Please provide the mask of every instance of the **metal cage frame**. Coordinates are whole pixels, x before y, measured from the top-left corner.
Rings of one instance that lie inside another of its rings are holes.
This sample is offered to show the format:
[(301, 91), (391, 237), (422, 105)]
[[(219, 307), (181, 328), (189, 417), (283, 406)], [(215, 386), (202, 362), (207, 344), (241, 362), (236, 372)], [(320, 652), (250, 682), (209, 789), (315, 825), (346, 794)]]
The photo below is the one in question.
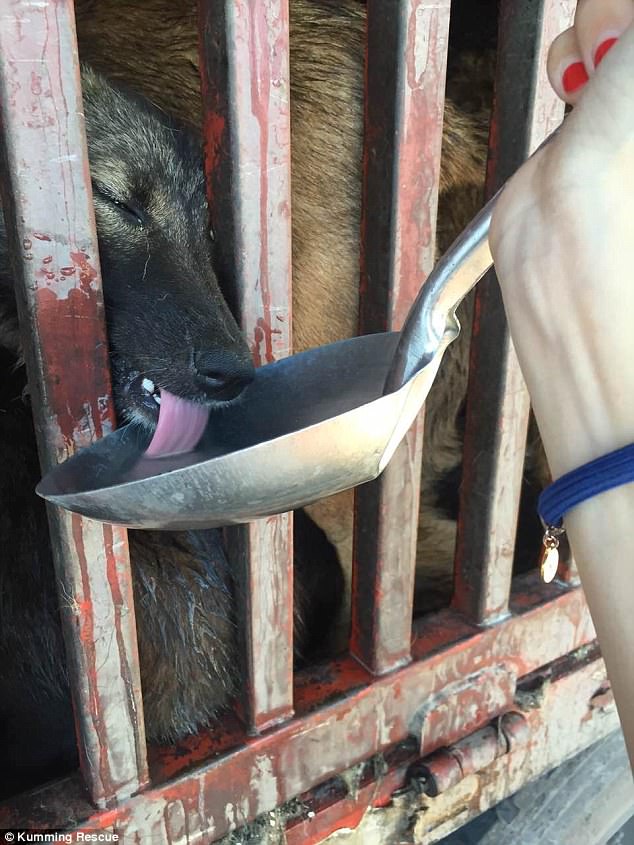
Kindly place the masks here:
[[(419, 786), (418, 841), (432, 842), (618, 725), (586, 604), (572, 567), (547, 587), (533, 574), (511, 580), (529, 403), (506, 327), (497, 286), (491, 277), (480, 285), (476, 301), (454, 596), (451, 608), (411, 621), (423, 423), (422, 414), (381, 478), (357, 491), (357, 523), (350, 654), (324, 666), (292, 673), (292, 522), (288, 514), (235, 529), (231, 552), (248, 585), (243, 613), (247, 691), (243, 723), (229, 713), (219, 735), (208, 731), (171, 749), (146, 748), (126, 532), (48, 508), (62, 604), (81, 761), (80, 773), (0, 806), (0, 827), (115, 833), (124, 841), (211, 842), (296, 798), (300, 808), (285, 826), (286, 842), (316, 843), (340, 826), (355, 827), (369, 808), (385, 807), (408, 782)], [(5, 0), (0, 27), (0, 89), (3, 127), (2, 192), (19, 287), (19, 307), (42, 465), (47, 468), (113, 427), (99, 263), (84, 134), (72, 0)], [(243, 326), (261, 364), (291, 352), (290, 154), (288, 0), (199, 0), (207, 173), (212, 224), (236, 269)], [(450, 0), (369, 0), (360, 331), (397, 329), (433, 264), (450, 7)], [(489, 196), (564, 116), (545, 78), (546, 46), (573, 16), (575, 0), (502, 0), (497, 78), (486, 189)], [(357, 765), (357, 789), (348, 790), (339, 775)], [(67, 349), (73, 348), (72, 378), (68, 378)]]

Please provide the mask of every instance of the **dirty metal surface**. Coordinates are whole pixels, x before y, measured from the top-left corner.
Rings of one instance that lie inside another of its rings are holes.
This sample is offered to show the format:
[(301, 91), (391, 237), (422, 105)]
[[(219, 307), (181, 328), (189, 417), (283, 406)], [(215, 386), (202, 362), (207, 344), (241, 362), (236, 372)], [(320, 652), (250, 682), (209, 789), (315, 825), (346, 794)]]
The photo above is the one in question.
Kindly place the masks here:
[[(199, 0), (202, 88), (205, 107), (205, 149), (212, 231), (216, 240), (223, 288), (239, 316), (257, 366), (268, 363), (291, 353), (290, 133), (288, 18), (288, 0)], [(254, 733), (292, 716), (292, 517), (287, 514), (258, 521), (228, 532), (231, 561), (243, 575), (241, 594), (241, 631), (244, 635), (247, 722)]]
[[(365, 123), (364, 186), (360, 299), (360, 329), (362, 333), (400, 329), (417, 292), (434, 265), (434, 257), (450, 6), (449, 0), (431, 2), (415, 0), (368, 0), (367, 86)], [(373, 672), (379, 675), (407, 662), (410, 657), (410, 626), (412, 611), (422, 445), (422, 414), (398, 449), (381, 478), (356, 490), (355, 561), (353, 578), (352, 653)]]
[[(247, 741), (241, 732), (202, 733), (197, 739), (152, 754), (152, 787), (107, 813), (91, 813), (89, 807), (74, 797), (78, 790), (68, 783), (59, 802), (60, 788), (50, 787), (37, 793), (36, 811), (39, 827), (76, 827), (83, 830), (114, 830), (132, 842), (136, 833), (152, 834), (158, 842), (172, 842), (189, 831), (201, 841), (212, 841), (352, 766), (407, 740), (422, 735), (420, 715), (428, 700), (472, 674), (475, 685), (488, 667), (507, 666), (513, 676), (522, 677), (593, 641), (594, 632), (581, 591), (536, 584), (534, 579), (527, 580), (515, 615), (494, 628), (478, 629), (450, 610), (417, 621), (412, 663), (383, 678), (375, 679), (350, 658), (298, 675), (295, 692), (296, 718), (277, 729)], [(508, 709), (487, 683), (481, 684), (479, 697), (467, 692), (471, 732), (487, 724), (492, 718)], [(437, 730), (424, 731), (425, 745), (417, 754), (423, 756), (464, 736), (465, 730), (457, 694), (454, 719), (442, 719)], [(27, 824), (34, 807), (25, 800), (0, 808), (0, 827)]]
[(431, 797), (435, 797), (456, 785), (468, 775), (480, 771), (490, 765), (495, 759), (528, 742), (530, 738), (530, 731), (525, 717), (521, 713), (511, 709), (493, 722), (475, 733), (466, 736), (447, 748), (442, 748), (413, 768), (410, 774), (420, 781), (422, 792)]
[[(529, 784), (474, 821), (474, 840), (480, 845), (507, 845), (511, 842), (525, 845), (630, 845), (634, 840), (634, 826), (626, 827), (619, 835), (618, 830), (628, 818), (634, 819), (634, 784), (622, 733), (618, 730), (568, 760), (546, 775)], [(460, 829), (455, 836), (443, 841), (443, 845), (464, 845)], [(473, 832), (470, 825), (463, 831), (467, 836)]]
[(419, 745), (421, 752), (433, 745), (437, 745), (443, 736), (455, 736), (458, 719), (462, 724), (461, 733), (468, 734), (481, 723), (480, 704), (483, 694), (498, 713), (511, 709), (513, 703), (517, 681), (517, 668), (502, 662), (495, 662), (491, 665), (477, 668), (453, 683), (448, 684), (440, 691), (429, 698), (419, 712), (417, 719)]
[[(10, 0), (4, 3), (0, 39), (0, 98), (2, 105), (2, 192), (16, 281), (23, 347), (26, 359), (41, 463), (44, 472), (76, 450), (111, 431), (115, 423), (111, 393), (97, 245), (85, 141), (72, 2), (27, 3)], [(75, 517), (50, 506), (48, 513), (75, 709), (81, 765), (93, 802), (103, 807), (138, 790), (147, 778), (145, 743), (132, 590), (126, 531)]]
[[(605, 668), (602, 660), (595, 656), (589, 663), (570, 654), (565, 672), (553, 674), (543, 693), (541, 706), (522, 713), (524, 736), (504, 754), (495, 758), (476, 770), (467, 772), (437, 797), (431, 797), (416, 790), (408, 777), (418, 767), (405, 764), (389, 770), (372, 782), (362, 784), (356, 792), (349, 791), (340, 805), (342, 812), (339, 818), (335, 816), (337, 805), (321, 808), (317, 805), (315, 816), (295, 821), (287, 831), (288, 845), (383, 845), (387, 842), (397, 842), (401, 845), (431, 845), (517, 791), (525, 784), (535, 780), (581, 750), (611, 735), (619, 727), (615, 706), (593, 715), (588, 705), (593, 692), (605, 680)], [(521, 826), (519, 834), (512, 822), (506, 830), (507, 835), (495, 840), (506, 845), (521, 845), (525, 842), (560, 842), (556, 828), (549, 824), (548, 810), (540, 814), (536, 807), (533, 824)], [(584, 816), (569, 789), (561, 798), (578, 820)], [(317, 827), (323, 820), (333, 834), (325, 839)], [(573, 845), (585, 841), (578, 828), (576, 836), (565, 840)], [(542, 806), (550, 799), (547, 780), (543, 786)], [(295, 826), (301, 826), (303, 838), (293, 838)], [(313, 807), (305, 796), (306, 807)], [(476, 753), (486, 753), (481, 747)]]
[[(456, 560), (456, 580), (455, 605), (476, 622), (487, 623), (507, 613), (515, 544), (515, 535), (523, 471), (529, 408), (529, 399), (507, 329), (503, 305), (493, 271), (479, 284), (476, 295), (471, 350), (462, 482)], [(546, 53), (555, 36), (569, 25), (577, 2), (573, 0), (505, 0), (501, 4), (497, 71), (486, 189), (488, 199), (563, 119), (564, 106), (553, 91), (546, 77)]]

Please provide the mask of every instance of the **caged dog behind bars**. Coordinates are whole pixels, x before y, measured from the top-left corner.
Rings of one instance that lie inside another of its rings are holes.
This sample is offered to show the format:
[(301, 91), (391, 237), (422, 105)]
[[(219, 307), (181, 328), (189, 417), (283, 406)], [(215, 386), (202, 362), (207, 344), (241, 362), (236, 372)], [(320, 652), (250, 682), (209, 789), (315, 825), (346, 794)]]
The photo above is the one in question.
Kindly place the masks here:
[[(281, 842), (316, 843), (341, 827), (354, 828), (375, 808), (393, 808), (410, 822), (411, 842), (432, 842), (617, 726), (614, 708), (591, 705), (608, 688), (592, 625), (572, 564), (562, 564), (556, 581), (546, 586), (535, 568), (512, 577), (530, 408), (505, 327), (496, 283), (490, 277), (480, 285), (474, 306), (452, 601), (411, 621), (415, 595), (416, 546), (424, 419), (417, 420), (381, 478), (356, 490), (349, 638), (343, 653), (299, 668), (293, 666), (293, 520), (289, 514), (248, 524), (228, 532), (229, 563), (238, 581), (239, 700), (214, 723), (170, 744), (146, 741), (136, 620), (146, 611), (135, 603), (126, 531), (49, 507), (48, 514), (81, 770), (0, 805), (3, 827), (114, 834), (128, 842), (150, 834), (157, 842), (218, 840), (247, 825), (253, 838), (271, 826)], [(73, 4), (67, 0), (10, 0), (0, 23), (4, 207), (41, 468), (45, 471), (115, 426), (96, 231), (85, 137)], [(235, 285), (229, 296), (258, 365), (291, 352), (291, 145), (288, 4), (281, 0), (200, 0), (198, 5), (208, 201), (212, 232)], [(451, 3), (411, 0), (367, 1), (359, 332), (397, 330), (434, 263)], [(545, 48), (572, 16), (574, 2), (503, 0), (500, 11), (495, 93), (486, 182), (489, 197), (564, 115), (545, 81)]]

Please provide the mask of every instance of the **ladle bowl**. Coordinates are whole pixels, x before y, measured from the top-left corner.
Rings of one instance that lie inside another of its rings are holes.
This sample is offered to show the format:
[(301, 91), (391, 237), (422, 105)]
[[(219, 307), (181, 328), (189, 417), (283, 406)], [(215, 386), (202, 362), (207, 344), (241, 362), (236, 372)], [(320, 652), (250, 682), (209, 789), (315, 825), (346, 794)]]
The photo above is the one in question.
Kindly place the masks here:
[(460, 332), (455, 313), (457, 305), (492, 265), (488, 239), (491, 217), (499, 192), (483, 209), (442, 258), (423, 285), (411, 309), (401, 332), (362, 336), (294, 355), (258, 369), (255, 379), (238, 400), (210, 414), (208, 425), (194, 452), (157, 459), (144, 456), (149, 440), (134, 424), (123, 427), (54, 468), (38, 485), (37, 492), (50, 502), (88, 517), (134, 528), (169, 529), (197, 529), (237, 524), (291, 510), (373, 479), (382, 472), (420, 410), (436, 377), (444, 351)]

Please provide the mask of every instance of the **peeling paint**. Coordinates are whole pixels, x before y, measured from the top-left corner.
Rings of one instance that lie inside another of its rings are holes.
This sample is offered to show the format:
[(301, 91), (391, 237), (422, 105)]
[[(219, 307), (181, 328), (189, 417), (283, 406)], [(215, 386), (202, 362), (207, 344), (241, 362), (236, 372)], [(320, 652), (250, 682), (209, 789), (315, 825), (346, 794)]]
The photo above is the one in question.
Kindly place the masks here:
[[(411, 724), (423, 701), (448, 701), (479, 655), (502, 673), (507, 665), (523, 677), (549, 664), (552, 676), (547, 695), (564, 679), (580, 671), (587, 680), (577, 687), (570, 718), (565, 723), (569, 744), (585, 742), (617, 717), (614, 711), (594, 710), (591, 718), (583, 723), (583, 737), (578, 733), (582, 717), (587, 718), (591, 698), (602, 685), (595, 652), (583, 650), (593, 629), (582, 621), (590, 617), (581, 592), (540, 585), (538, 576), (525, 580), (525, 591), (518, 595), (517, 614), (477, 633), (448, 610), (420, 621), (416, 627), (412, 663), (381, 679), (359, 673), (359, 664), (349, 658), (296, 676), (296, 717), (276, 729), (248, 738), (238, 724), (215, 735), (207, 730), (187, 744), (153, 754), (153, 786), (103, 817), (111, 827), (116, 817), (125, 830), (131, 809), (160, 802), (162, 815), (166, 802), (182, 801), (191, 830), (205, 820), (213, 819), (215, 836), (222, 836), (235, 825), (241, 825), (348, 769), (382, 752), (387, 758), (394, 743), (411, 741)], [(469, 731), (485, 726), (500, 709), (491, 684), (482, 684), (482, 674), (472, 676), (472, 689), (461, 692), (478, 721), (472, 728), (447, 707), (443, 730), (427, 745), (456, 743)], [(38, 792), (38, 819), (52, 829), (65, 826), (69, 804), (51, 803), (45, 789)], [(561, 641), (557, 635), (560, 615), (579, 620), (574, 630), (575, 641)], [(389, 745), (380, 749), (375, 719), (377, 711), (384, 711), (385, 724), (390, 726)], [(548, 706), (525, 712), (526, 719), (543, 718), (551, 725)], [(93, 826), (102, 817), (87, 808)], [(407, 754), (417, 757), (417, 746), (407, 744)], [(397, 685), (402, 693), (397, 697), (390, 694)], [(21, 827), (14, 817), (8, 827)], [(0, 825), (8, 821), (0, 809)], [(582, 649), (569, 657), (570, 649)], [(457, 637), (460, 623), (463, 633)], [(363, 811), (355, 811), (358, 820)]]
[(273, 770), (272, 762), (269, 757), (264, 755), (255, 758), (251, 775), (250, 788), (257, 807), (258, 806), (266, 807), (275, 806), (279, 803), (279, 794), (276, 776)]
[[(218, 50), (206, 50), (202, 41), (203, 97), (205, 106), (206, 164), (211, 220), (217, 242), (225, 249), (224, 261), (235, 283), (241, 322), (257, 366), (285, 356), (291, 351), (290, 140), (288, 65), (288, 6), (281, 0), (237, 0), (229, 5), (199, 4), (201, 24), (209, 42), (220, 46)], [(255, 733), (287, 719), (292, 713), (292, 525), (288, 514), (229, 532), (232, 562), (246, 576), (244, 594), (250, 596), (242, 610), (246, 630), (248, 678), (244, 698), (247, 720)]]
[[(24, 345), (41, 462), (45, 470), (112, 429), (115, 421), (111, 399), (107, 348), (87, 156), (81, 111), (81, 95), (72, 3), (12, 2), (15, 17), (4, 16), (0, 34), (0, 95), (3, 105), (4, 172), (0, 181), (7, 228), (16, 256), (22, 258), (16, 281), (21, 286), (30, 343)], [(82, 520), (50, 508), (50, 526), (72, 683), (80, 757), (87, 785), (95, 805), (102, 807), (137, 790), (146, 780), (145, 749), (131, 581), (125, 532)]]
[[(446, 57), (449, 23), (449, 1), (431, 4), (415, 0), (399, 4), (386, 16), (380, 2), (368, 2), (367, 103), (365, 129), (364, 180), (365, 205), (362, 211), (361, 333), (400, 329), (411, 305), (435, 262), (435, 233), (442, 138)], [(410, 660), (410, 621), (412, 613), (422, 445), (422, 414), (398, 449), (381, 478), (356, 490), (355, 568), (353, 576), (352, 653), (378, 675), (392, 670)], [(384, 166), (386, 157), (395, 161), (389, 173)], [(398, 194), (391, 191), (398, 184)]]

